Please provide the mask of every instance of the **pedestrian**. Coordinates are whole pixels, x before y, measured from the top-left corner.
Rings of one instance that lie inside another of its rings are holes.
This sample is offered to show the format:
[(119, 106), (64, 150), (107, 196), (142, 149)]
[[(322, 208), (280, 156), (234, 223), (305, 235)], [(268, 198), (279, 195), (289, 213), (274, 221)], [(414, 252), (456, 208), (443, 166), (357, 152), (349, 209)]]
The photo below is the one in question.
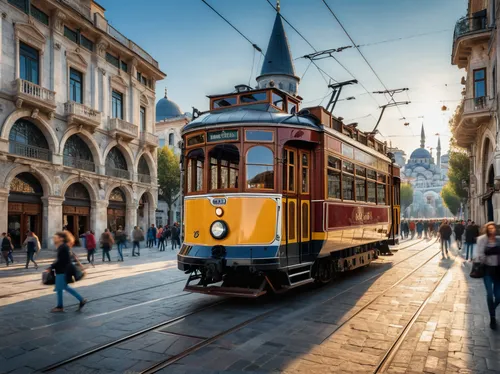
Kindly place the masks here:
[(85, 243), (87, 251), (87, 257), (88, 263), (95, 267), (94, 262), (94, 256), (96, 248), (97, 245), (94, 231), (90, 230), (85, 234)]
[(434, 224), (433, 231), (436, 236), (436, 238), (439, 231), (439, 228), (441, 224), (437, 219), (435, 222), (434, 220), (433, 226)]
[(168, 224), (167, 226), (166, 224), (164, 232), (164, 237), (165, 235), (166, 240), (165, 240), (167, 244), (170, 240), (172, 231), (171, 232), (171, 228)]
[(479, 229), (475, 222), (469, 220), (469, 222), (466, 228), (465, 233), (466, 254), (466, 258), (467, 262), (469, 259), (469, 255), (470, 255), (470, 259), (472, 262), (473, 256), (473, 251), (474, 245), (476, 242), (477, 238), (479, 235)]
[(180, 239), (179, 241), (180, 235), (179, 228), (177, 223), (173, 223), (175, 224), (172, 227), (171, 232), (172, 250), (174, 250), (178, 245), (180, 249)]
[(53, 238), (54, 245), (57, 246), (57, 257), (55, 262), (47, 270), (54, 270), (56, 275), (55, 285), (55, 289), (57, 293), (57, 306), (51, 310), (54, 312), (64, 312), (63, 303), (63, 291), (65, 290), (73, 296), (79, 301), (79, 310), (88, 302), (79, 293), (67, 284), (66, 275), (68, 268), (71, 264), (72, 255), (70, 249), (71, 242), (75, 240), (68, 231), (62, 231), (55, 234)]
[(440, 227), (438, 231), (439, 233), (441, 244), (442, 257), (444, 258), (445, 256), (444, 252), (446, 249), (446, 256), (448, 256), (449, 258), (448, 250), (450, 246), (450, 241), (452, 233), (452, 231), (451, 227), (448, 223), (447, 220), (444, 220)]
[(464, 222), (463, 220), (457, 222), (454, 227), (455, 239), (456, 240), (458, 249), (461, 251), (462, 247), (462, 240), (465, 229)]
[(133, 247), (132, 256), (135, 257), (135, 250), (137, 247), (137, 256), (140, 256), (140, 242), (144, 240), (144, 234), (142, 230), (137, 226), (135, 226), (132, 234), (133, 242)]
[(7, 233), (2, 233), (2, 237), (1, 248), (2, 256), (5, 260), (6, 262), (6, 266), (9, 266), (9, 254), (12, 250), (12, 243), (10, 239), (7, 235)]
[(158, 247), (159, 251), (164, 251), (165, 249), (165, 245), (163, 233), (163, 228), (161, 225), (158, 229), (157, 234), (158, 243)]
[(401, 226), (402, 234), (403, 238), (407, 239), (408, 237), (409, 228), (408, 223), (406, 220), (404, 220)]
[(27, 237), (22, 245), (26, 247), (27, 255), (26, 265), (25, 268), (27, 269), (30, 261), (34, 263), (35, 267), (35, 269), (38, 269), (38, 266), (34, 259), (35, 253), (37, 253), (40, 249), (40, 243), (35, 233), (31, 231), (27, 231)]
[(429, 222), (426, 220), (424, 220), (423, 223), (423, 227), (424, 239), (427, 239), (428, 238)]
[(14, 262), (13, 254), (14, 246), (12, 243), (12, 238), (10, 233), (7, 233), (7, 237), (8, 237), (11, 243), (11, 250), (10, 250), (8, 255), (11, 262), (11, 263), (15, 263)]
[(101, 236), (100, 240), (102, 251), (102, 262), (105, 262), (105, 255), (110, 263), (111, 261), (109, 253), (114, 243), (114, 241), (111, 234), (107, 228), (106, 228), (104, 232)]
[(416, 225), (417, 235), (418, 239), (420, 239), (422, 238), (423, 228), (423, 223), (421, 219), (420, 221), (418, 221)]
[(409, 228), (411, 236), (411, 240), (413, 240), (414, 239), (416, 226), (415, 222), (412, 219), (409, 224)]
[(500, 303), (500, 264), (499, 260), (500, 250), (500, 238), (497, 234), (497, 230), (494, 222), (490, 222), (485, 225), (485, 233), (478, 238), (477, 243), (477, 256), (474, 261), (484, 264), (485, 270), (483, 279), (487, 296), (487, 303), (490, 316), (490, 328), (494, 330), (497, 328), (495, 312), (496, 308)]
[(152, 224), (151, 227), (148, 228), (147, 236), (148, 244), (147, 242), (147, 247), (152, 248), (154, 244), (155, 247), (156, 245), (156, 238), (157, 230), (154, 224)]
[(116, 231), (115, 234), (115, 241), (117, 245), (119, 259), (117, 260), (123, 262), (123, 251), (124, 244), (126, 240), (126, 235), (121, 225), (120, 225)]

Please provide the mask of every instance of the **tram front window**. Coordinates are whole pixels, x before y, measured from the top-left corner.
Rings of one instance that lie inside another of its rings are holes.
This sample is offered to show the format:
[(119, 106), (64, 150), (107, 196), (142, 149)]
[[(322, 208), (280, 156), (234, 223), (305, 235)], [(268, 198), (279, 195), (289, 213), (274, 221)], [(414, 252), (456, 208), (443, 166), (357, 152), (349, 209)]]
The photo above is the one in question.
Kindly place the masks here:
[(246, 183), (248, 189), (274, 189), (274, 155), (272, 150), (264, 146), (254, 146), (248, 150), (246, 157)]
[(239, 151), (236, 146), (228, 144), (216, 145), (209, 153), (210, 165), (210, 190), (231, 189), (238, 189), (239, 160), (240, 161)]
[(203, 149), (196, 149), (189, 152), (187, 156), (187, 171), (186, 175), (187, 181), (187, 192), (197, 192), (202, 191), (203, 187), (203, 166), (205, 157)]

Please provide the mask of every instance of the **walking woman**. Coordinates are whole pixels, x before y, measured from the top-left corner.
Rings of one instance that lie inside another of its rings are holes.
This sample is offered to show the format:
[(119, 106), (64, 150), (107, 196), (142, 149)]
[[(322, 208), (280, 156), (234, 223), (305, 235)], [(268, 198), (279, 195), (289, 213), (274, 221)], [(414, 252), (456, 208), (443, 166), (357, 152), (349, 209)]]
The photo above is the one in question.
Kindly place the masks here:
[(105, 229), (104, 233), (102, 233), (100, 240), (101, 245), (102, 249), (102, 261), (105, 262), (105, 255), (110, 263), (111, 261), (109, 253), (111, 249), (114, 242), (114, 241), (108, 229)]
[(56, 279), (57, 305), (56, 307), (52, 309), (52, 312), (64, 312), (63, 303), (63, 291), (65, 290), (73, 296), (79, 301), (79, 310), (88, 302), (78, 292), (69, 286), (66, 281), (66, 272), (71, 263), (70, 245), (72, 240), (74, 240), (68, 232), (57, 232), (53, 238), (54, 245), (57, 246), (57, 260), (51, 265), (49, 269), (54, 270), (56, 275)]
[(95, 267), (94, 262), (94, 255), (96, 247), (96, 240), (94, 232), (95, 231), (89, 230), (85, 236), (85, 241), (87, 252), (87, 259), (89, 263), (90, 264), (94, 267)]
[(34, 259), (34, 254), (40, 250), (40, 243), (37, 236), (31, 231), (27, 231), (27, 237), (24, 242), (22, 246), (26, 246), (27, 252), (27, 257), (26, 264), (25, 268), (27, 269), (30, 261), (34, 263), (35, 267), (35, 269), (38, 269), (38, 266)]
[(477, 240), (477, 256), (474, 262), (479, 262), (485, 264), (485, 275), (483, 279), (486, 290), (487, 298), (487, 303), (490, 316), (490, 328), (495, 330), (497, 326), (495, 312), (496, 308), (500, 303), (500, 263), (498, 258), (500, 254), (500, 238), (497, 234), (497, 231), (494, 222), (490, 222), (485, 225), (485, 234), (480, 236)]

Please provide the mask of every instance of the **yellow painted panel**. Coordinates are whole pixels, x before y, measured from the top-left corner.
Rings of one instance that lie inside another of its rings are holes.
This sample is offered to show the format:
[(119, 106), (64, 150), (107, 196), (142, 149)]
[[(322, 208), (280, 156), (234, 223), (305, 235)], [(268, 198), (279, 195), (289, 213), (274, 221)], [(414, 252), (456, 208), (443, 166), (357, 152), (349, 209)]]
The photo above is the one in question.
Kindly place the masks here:
[[(276, 236), (277, 218), (277, 203), (274, 199), (267, 197), (246, 197), (216, 196), (219, 197), (225, 197), (227, 201), (226, 205), (222, 206), (224, 213), (221, 218), (217, 217), (215, 213), (216, 207), (212, 206), (208, 198), (185, 199), (185, 242), (188, 244), (211, 245), (238, 245), (269, 244), (274, 241)], [(225, 221), (229, 228), (229, 234), (225, 239), (219, 240), (214, 239), (210, 233), (210, 227), (213, 222), (220, 219)]]

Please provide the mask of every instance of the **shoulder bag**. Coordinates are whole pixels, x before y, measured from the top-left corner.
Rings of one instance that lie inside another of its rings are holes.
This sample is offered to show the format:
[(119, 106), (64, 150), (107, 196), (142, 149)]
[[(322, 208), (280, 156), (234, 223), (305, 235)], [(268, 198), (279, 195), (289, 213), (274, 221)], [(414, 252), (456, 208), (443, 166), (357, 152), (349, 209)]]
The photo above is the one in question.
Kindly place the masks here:
[(485, 266), (483, 263), (479, 262), (474, 262), (470, 273), (470, 277), (473, 278), (483, 278), (485, 275)]

